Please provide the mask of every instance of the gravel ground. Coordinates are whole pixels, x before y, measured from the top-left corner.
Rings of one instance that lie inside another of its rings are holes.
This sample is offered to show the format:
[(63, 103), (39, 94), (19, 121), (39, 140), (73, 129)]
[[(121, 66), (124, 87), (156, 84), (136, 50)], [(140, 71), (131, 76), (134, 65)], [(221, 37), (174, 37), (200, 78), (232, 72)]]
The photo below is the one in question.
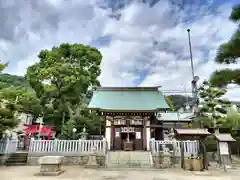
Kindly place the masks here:
[(3, 180), (54, 180), (58, 179), (65, 180), (135, 180), (133, 179), (140, 180), (194, 180), (211, 180), (239, 180), (240, 174), (240, 170), (232, 170), (226, 173), (222, 170), (207, 172), (190, 172), (184, 171), (180, 169), (153, 170), (131, 169), (101, 169), (95, 170), (91, 169), (87, 169), (77, 166), (67, 166), (62, 168), (66, 171), (59, 176), (51, 177), (44, 177), (34, 176), (35, 173), (39, 172), (39, 167), (35, 166), (15, 166), (10, 167), (0, 167), (0, 179)]

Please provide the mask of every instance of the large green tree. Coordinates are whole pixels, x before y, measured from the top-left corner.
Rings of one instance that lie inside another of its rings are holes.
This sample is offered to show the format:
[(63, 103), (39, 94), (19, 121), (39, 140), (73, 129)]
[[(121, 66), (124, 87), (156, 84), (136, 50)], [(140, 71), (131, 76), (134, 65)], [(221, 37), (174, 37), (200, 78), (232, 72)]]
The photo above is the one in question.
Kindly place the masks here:
[(175, 111), (176, 110), (177, 110), (185, 106), (187, 105), (185, 104), (192, 102), (192, 97), (180, 95), (170, 95), (168, 96), (167, 96), (171, 101), (173, 105)]
[(41, 108), (39, 99), (36, 97), (35, 93), (31, 91), (27, 91), (24, 87), (13, 87), (15, 86), (7, 88), (0, 89), (0, 98), (5, 100), (9, 102), (10, 103), (15, 104), (16, 108), (16, 109), (18, 112), (31, 113), (34, 117), (38, 117), (41, 112)]
[(14, 104), (13, 104), (6, 102), (1, 101), (0, 104), (1, 105), (0, 110), (0, 139), (5, 131), (6, 133), (6, 130), (12, 129), (16, 127), (18, 123), (18, 121), (15, 117), (15, 109), (16, 111)]
[(174, 111), (174, 106), (172, 101), (170, 97), (169, 96), (165, 96), (165, 100), (169, 107), (170, 107), (170, 111)]
[[(53, 123), (57, 126), (59, 126), (59, 121), (62, 121), (62, 129), (63, 125), (67, 119), (71, 119), (74, 113), (82, 103), (91, 87), (101, 85), (97, 79), (101, 72), (100, 68), (100, 64), (102, 59), (101, 53), (95, 48), (89, 46), (85, 46), (81, 44), (62, 44), (59, 46), (54, 47), (50, 50), (42, 50), (38, 56), (40, 61), (27, 69), (27, 73), (26, 76), (28, 81), (32, 87), (36, 92), (37, 97), (40, 99), (43, 110), (43, 114), (46, 106), (52, 107), (52, 109), (58, 117), (57, 122)], [(61, 117), (61, 120), (58, 118)]]
[[(240, 58), (240, 4), (233, 8), (229, 19), (236, 23), (238, 27), (236, 31), (228, 42), (223, 44), (219, 47), (217, 55), (215, 61), (218, 63), (222, 64), (226, 64), (237, 63), (238, 58)], [(240, 69), (233, 69), (235, 70), (228, 69), (224, 69), (219, 71), (214, 72), (211, 78), (211, 83), (215, 86), (224, 86), (230, 83), (235, 83), (240, 85)]]
[(3, 64), (5, 63), (0, 63), (0, 74), (2, 72), (7, 65), (7, 63)]
[(225, 128), (229, 128), (231, 130), (232, 134), (235, 134), (239, 132), (240, 126), (240, 113), (236, 111), (232, 111), (228, 112), (226, 120), (226, 123), (224, 125)]
[(219, 128), (223, 126), (223, 125), (226, 121), (227, 112), (227, 108), (231, 105), (230, 101), (224, 99), (221, 97), (225, 94), (225, 90), (214, 87), (207, 81), (204, 81), (202, 85), (199, 89), (199, 94), (201, 99), (203, 100), (202, 105), (200, 108), (200, 118), (205, 118), (209, 119), (209, 126), (215, 130), (219, 130)]
[[(0, 98), (0, 138), (1, 138), (4, 132), (9, 129), (12, 129), (17, 126), (18, 122), (15, 117), (14, 115), (15, 113), (15, 107), (13, 103), (7, 101), (3, 98)], [(7, 65), (8, 64), (0, 64), (0, 73)]]

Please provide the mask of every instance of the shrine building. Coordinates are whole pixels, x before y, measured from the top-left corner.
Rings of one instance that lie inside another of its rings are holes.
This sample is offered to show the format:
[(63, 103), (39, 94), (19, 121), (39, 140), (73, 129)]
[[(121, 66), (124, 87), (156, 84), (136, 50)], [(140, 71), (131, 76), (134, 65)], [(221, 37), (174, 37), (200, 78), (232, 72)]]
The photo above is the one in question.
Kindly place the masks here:
[(158, 87), (100, 87), (95, 90), (88, 107), (89, 110), (98, 112), (100, 115), (104, 116), (105, 122), (105, 133), (104, 131), (105, 138), (108, 143), (108, 149), (113, 150), (149, 150), (150, 146), (150, 139), (154, 138), (157, 140), (162, 140), (166, 139), (168, 133), (171, 128), (182, 128), (190, 122), (193, 115), (193, 113), (183, 113), (169, 112), (169, 107), (165, 100), (164, 96)]

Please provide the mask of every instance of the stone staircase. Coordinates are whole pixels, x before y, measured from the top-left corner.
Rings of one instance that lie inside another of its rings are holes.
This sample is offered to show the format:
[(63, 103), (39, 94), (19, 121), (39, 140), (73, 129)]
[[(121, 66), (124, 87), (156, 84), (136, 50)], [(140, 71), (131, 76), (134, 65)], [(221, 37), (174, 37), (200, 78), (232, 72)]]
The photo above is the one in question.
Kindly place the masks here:
[(114, 151), (116, 152), (111, 151), (109, 153), (108, 151), (107, 163), (107, 167), (110, 168), (150, 168), (152, 167), (152, 163), (151, 159), (150, 152), (142, 151)]
[(28, 153), (24, 152), (16, 152), (18, 153), (13, 153), (10, 155), (9, 156), (6, 160), (5, 163), (6, 166), (12, 166), (23, 165), (27, 165), (28, 155)]

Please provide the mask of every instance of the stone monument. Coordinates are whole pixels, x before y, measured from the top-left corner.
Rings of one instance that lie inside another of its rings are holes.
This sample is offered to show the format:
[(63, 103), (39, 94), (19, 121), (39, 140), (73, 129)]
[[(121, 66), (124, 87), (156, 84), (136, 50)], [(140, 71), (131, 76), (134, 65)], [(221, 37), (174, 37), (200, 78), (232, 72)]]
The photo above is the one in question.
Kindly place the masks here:
[(89, 156), (88, 163), (84, 166), (87, 168), (98, 168), (100, 166), (97, 162), (97, 157), (96, 148), (93, 148), (91, 154)]
[(40, 168), (40, 172), (35, 175), (40, 176), (57, 176), (63, 173), (65, 171), (61, 169), (61, 167), (63, 160), (64, 157), (60, 156), (42, 156), (44, 157), (40, 157), (39, 160)]
[(172, 163), (171, 162), (171, 158), (172, 154), (170, 152), (169, 148), (165, 147), (163, 151), (163, 155), (162, 168), (169, 168), (170, 167)]

